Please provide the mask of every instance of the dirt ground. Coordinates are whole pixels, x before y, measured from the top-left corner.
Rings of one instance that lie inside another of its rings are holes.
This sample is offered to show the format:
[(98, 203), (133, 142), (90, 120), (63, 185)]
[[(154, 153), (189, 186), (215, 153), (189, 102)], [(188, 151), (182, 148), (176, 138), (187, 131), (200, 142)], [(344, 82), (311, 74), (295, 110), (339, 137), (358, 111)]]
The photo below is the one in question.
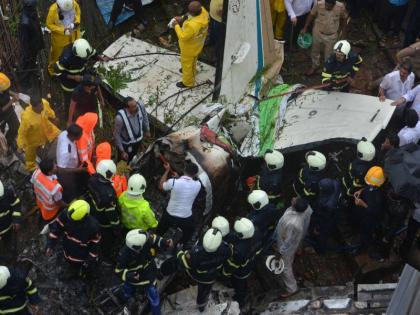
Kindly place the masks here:
[[(65, 276), (67, 267), (59, 250), (50, 258), (44, 257), (44, 239), (38, 235), (40, 228), (36, 216), (32, 215), (27, 217), (23, 228), (18, 237), (17, 246), (22, 257), (29, 258), (33, 263), (31, 274), (39, 289), (44, 302), (41, 307), (42, 314), (96, 314), (94, 307), (94, 300), (104, 289), (114, 286), (120, 282), (114, 275), (112, 267), (99, 266), (92, 276), (93, 280), (85, 281), (74, 279), (69, 279)], [(345, 254), (330, 253), (323, 255), (317, 255), (310, 251), (304, 251), (295, 259), (296, 275), (301, 286), (323, 286), (344, 284), (355, 280), (356, 274), (360, 272), (359, 266), (352, 256)], [(364, 64), (356, 78), (357, 83), (352, 91), (356, 93), (371, 94), (376, 94), (377, 90), (370, 91), (367, 84), (380, 77), (395, 67), (387, 58), (386, 52), (378, 48), (376, 37), (366, 16), (351, 24), (349, 38), (364, 59)], [(149, 23), (148, 30), (139, 37), (157, 45), (159, 34), (166, 29), (166, 24), (173, 15), (180, 15), (183, 11), (183, 5), (167, 0), (163, 0), (145, 8), (145, 15)], [(310, 66), (310, 51), (301, 49), (291, 53), (286, 53), (285, 62), (281, 73), (285, 82), (290, 83), (302, 83), (308, 85), (315, 85), (320, 83), (320, 72), (309, 78), (303, 74)], [(114, 31), (109, 37), (96, 39), (95, 46), (101, 49), (125, 32), (130, 31), (135, 21), (128, 21)], [(301, 154), (286, 156), (286, 164), (291, 161), (287, 177), (289, 185), (303, 159)], [(106, 126), (98, 134), (98, 142), (104, 139), (111, 139), (112, 121), (114, 108), (110, 107), (106, 114)], [(230, 207), (232, 217), (238, 213), (247, 213), (247, 209), (242, 201), (233, 203)], [(56, 109), (60, 109), (60, 97), (53, 92), (58, 90), (56, 82), (48, 83)], [(265, 288), (259, 278), (254, 275), (250, 282), (251, 291), (257, 292)], [(395, 269), (366, 279), (373, 282), (386, 279), (392, 279)], [(164, 206), (160, 195), (149, 191), (149, 198), (155, 206), (160, 209)], [(212, 53), (210, 49), (205, 49), (202, 58), (210, 63), (212, 59)], [(176, 286), (171, 287), (172, 291), (181, 284), (189, 282), (181, 276), (175, 280)], [(282, 286), (277, 282), (273, 282), (267, 290), (278, 290)], [(256, 170), (260, 161), (251, 161), (249, 170)], [(169, 47), (173, 49), (178, 49), (174, 37)], [(349, 161), (351, 153), (340, 161), (345, 165)], [(326, 152), (336, 152), (340, 147), (328, 148)], [(26, 187), (19, 192), (26, 193), (31, 191), (30, 187)], [(27, 202), (26, 213), (31, 210), (31, 202)], [(237, 195), (244, 197), (245, 191)], [(152, 181), (159, 177), (156, 173)], [(347, 151), (351, 152), (351, 148), (347, 146)], [(362, 276), (358, 281), (364, 281)], [(26, 202), (31, 198), (25, 197)]]

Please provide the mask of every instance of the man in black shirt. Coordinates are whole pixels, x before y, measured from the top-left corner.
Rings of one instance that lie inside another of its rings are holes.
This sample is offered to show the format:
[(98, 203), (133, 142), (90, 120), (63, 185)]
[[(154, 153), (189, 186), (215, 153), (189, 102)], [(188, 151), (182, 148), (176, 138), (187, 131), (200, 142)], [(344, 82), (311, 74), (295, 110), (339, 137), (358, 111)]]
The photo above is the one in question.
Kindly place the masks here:
[(88, 112), (98, 112), (98, 98), (102, 107), (103, 107), (104, 101), (100, 91), (97, 78), (95, 76), (86, 74), (83, 77), (82, 83), (78, 85), (72, 93), (68, 116), (68, 126), (75, 122), (78, 117)]
[(14, 145), (16, 140), (17, 134), (19, 127), (19, 121), (14, 110), (13, 103), (19, 100), (18, 95), (14, 93), (9, 90), (11, 83), (9, 78), (5, 74), (0, 72), (0, 129), (4, 134), (6, 123), (7, 123), (9, 129), (6, 135), (6, 139), (9, 145)]

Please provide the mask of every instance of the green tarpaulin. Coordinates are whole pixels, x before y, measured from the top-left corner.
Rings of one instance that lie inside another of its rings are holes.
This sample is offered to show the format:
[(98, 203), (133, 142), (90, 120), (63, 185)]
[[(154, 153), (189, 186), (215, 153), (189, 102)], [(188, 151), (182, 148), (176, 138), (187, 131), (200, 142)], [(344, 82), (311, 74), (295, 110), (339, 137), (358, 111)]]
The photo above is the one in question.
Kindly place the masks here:
[[(267, 149), (272, 149), (275, 141), (274, 136), (275, 135), (276, 121), (277, 121), (281, 102), (283, 97), (278, 97), (261, 102), (258, 107), (259, 111), (259, 149), (260, 147), (259, 154), (261, 156), (265, 153)], [(268, 96), (271, 96), (288, 92), (291, 86), (287, 84), (283, 84), (274, 87), (270, 92)]]

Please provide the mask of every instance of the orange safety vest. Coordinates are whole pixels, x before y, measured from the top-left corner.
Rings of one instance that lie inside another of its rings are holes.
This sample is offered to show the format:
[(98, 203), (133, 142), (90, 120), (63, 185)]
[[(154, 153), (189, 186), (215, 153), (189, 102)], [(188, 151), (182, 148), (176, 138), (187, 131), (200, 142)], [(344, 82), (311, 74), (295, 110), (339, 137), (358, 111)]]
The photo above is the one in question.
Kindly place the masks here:
[(113, 186), (117, 196), (118, 197), (125, 191), (127, 190), (127, 180), (126, 176), (122, 175), (114, 175), (112, 179)]
[(87, 162), (87, 168), (90, 175), (96, 173), (95, 167), (92, 163), (92, 157), (95, 144), (95, 140), (94, 129), (96, 125), (98, 120), (98, 115), (95, 113), (91, 113), (89, 112), (79, 117), (76, 121), (76, 124), (80, 126), (83, 130), (82, 137), (76, 141), (76, 144), (80, 162), (82, 165)]
[(100, 161), (105, 160), (111, 160), (112, 150), (110, 143), (108, 142), (103, 142), (99, 144), (98, 144), (96, 148), (96, 166), (98, 165)]
[(44, 220), (48, 221), (54, 218), (57, 214), (60, 208), (54, 200), (53, 197), (57, 192), (62, 192), (63, 190), (57, 179), (50, 179), (46, 175), (42, 173), (40, 169), (36, 169), (32, 176), (31, 182), (33, 183), (35, 196), (37, 204), (40, 209), (42, 217)]

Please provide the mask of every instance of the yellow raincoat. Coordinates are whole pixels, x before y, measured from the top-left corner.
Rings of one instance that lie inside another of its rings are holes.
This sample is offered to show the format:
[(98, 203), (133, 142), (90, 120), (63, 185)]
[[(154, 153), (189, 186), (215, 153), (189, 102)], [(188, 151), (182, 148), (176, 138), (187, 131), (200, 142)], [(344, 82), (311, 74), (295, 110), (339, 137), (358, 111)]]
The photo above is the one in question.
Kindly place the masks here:
[(272, 21), (273, 25), (274, 35), (276, 39), (284, 39), (284, 33), (285, 25), (287, 18), (287, 17), (284, 0), (270, 0), (271, 11)]
[(60, 130), (51, 122), (49, 118), (56, 118), (54, 111), (51, 108), (48, 101), (42, 99), (44, 110), (39, 114), (32, 110), (32, 106), (28, 106), (22, 114), (21, 119), (21, 123), (18, 131), (17, 146), (25, 151), (26, 168), (30, 171), (34, 170), (36, 167), (36, 152), (37, 148), (44, 145), (48, 142), (52, 142), (58, 137)]
[(196, 67), (198, 56), (203, 49), (208, 30), (209, 18), (208, 12), (202, 7), (202, 12), (197, 16), (191, 16), (183, 23), (182, 28), (178, 25), (175, 26), (175, 31), (178, 37), (181, 54), (181, 61), (183, 77), (183, 84), (190, 87), (195, 85)]
[[(70, 35), (65, 35), (65, 28), (59, 17), (59, 11), (57, 3), (54, 3), (50, 6), (46, 21), (46, 25), (51, 32), (51, 45), (48, 68), (49, 74), (53, 75), (54, 70), (53, 69), (54, 65), (58, 60), (64, 48), (68, 45), (72, 43), (81, 36), (80, 31), (80, 27), (76, 27), (71, 33)], [(74, 24), (80, 25), (80, 19), (81, 13), (80, 8), (77, 2), (73, 0), (73, 6), (75, 13)]]

